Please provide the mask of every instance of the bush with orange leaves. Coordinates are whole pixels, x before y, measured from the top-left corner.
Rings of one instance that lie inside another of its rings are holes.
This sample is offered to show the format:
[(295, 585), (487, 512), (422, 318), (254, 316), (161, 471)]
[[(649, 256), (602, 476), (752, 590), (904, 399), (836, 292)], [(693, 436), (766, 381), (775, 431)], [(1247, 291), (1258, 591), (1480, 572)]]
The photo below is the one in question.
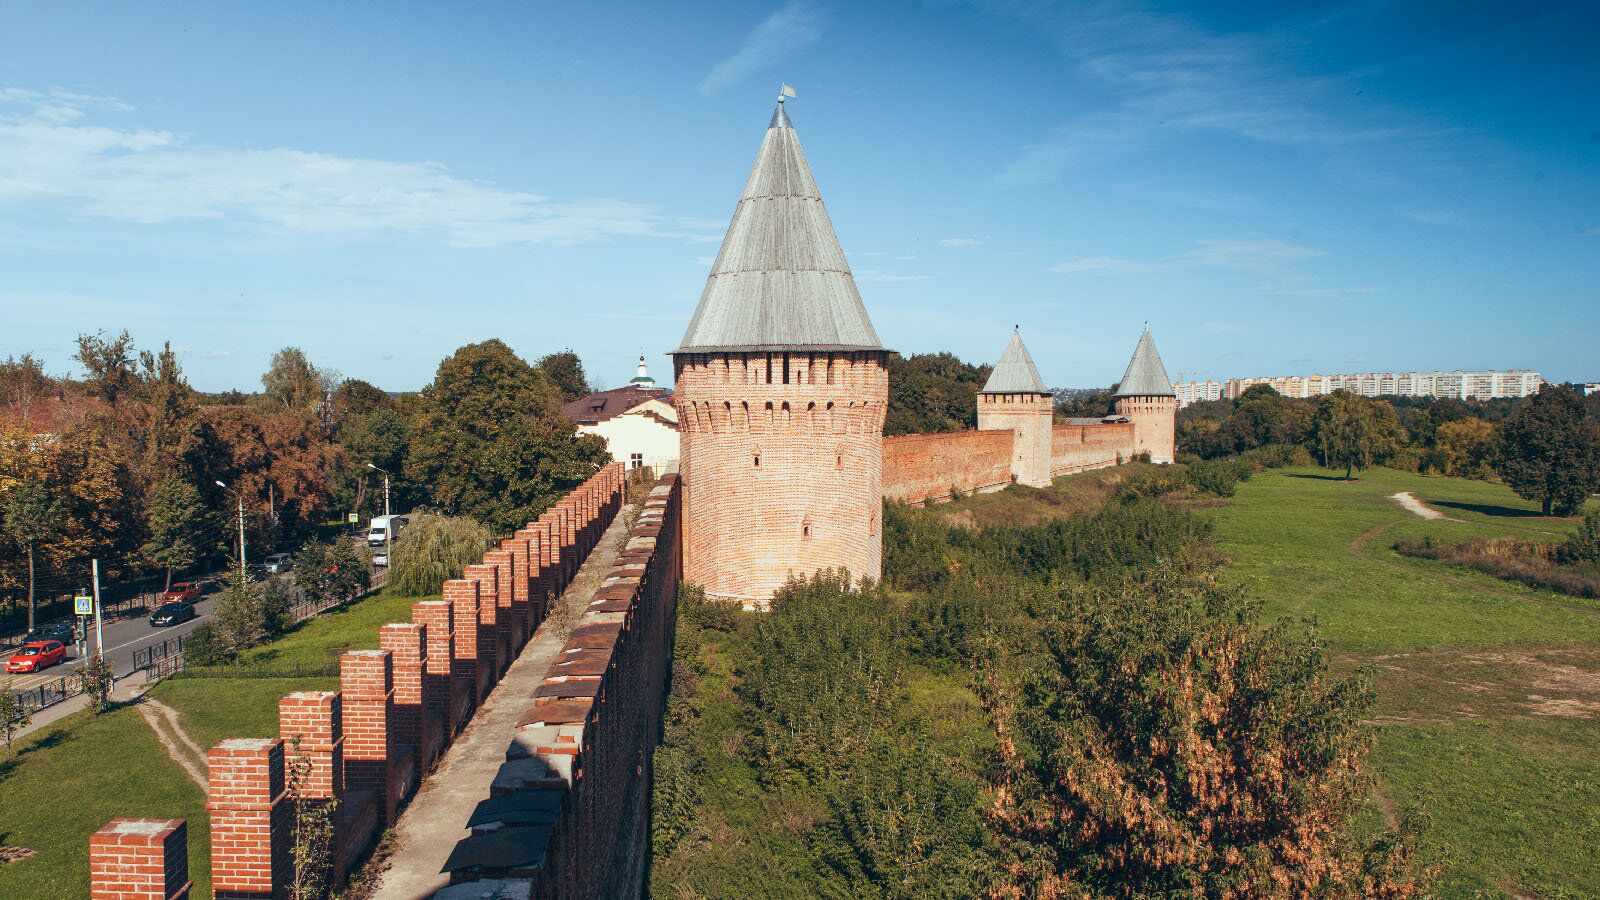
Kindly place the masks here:
[(1002, 897), (1412, 897), (1425, 889), (1432, 876), (1414, 866), (1415, 815), (1380, 839), (1363, 843), (1350, 824), (1367, 786), (1361, 767), (1373, 739), (1365, 719), (1374, 697), (1364, 677), (1332, 678), (1325, 649), (1310, 626), (1283, 622), (1262, 629), (1257, 605), (1214, 583), (1209, 565), (1169, 563), (1148, 574), (1064, 589), (1060, 609), (1041, 623), (1042, 649), (1020, 674), (1007, 677), (1001, 647), (985, 668), (986, 702), (1000, 748), (990, 818), (1004, 850)]

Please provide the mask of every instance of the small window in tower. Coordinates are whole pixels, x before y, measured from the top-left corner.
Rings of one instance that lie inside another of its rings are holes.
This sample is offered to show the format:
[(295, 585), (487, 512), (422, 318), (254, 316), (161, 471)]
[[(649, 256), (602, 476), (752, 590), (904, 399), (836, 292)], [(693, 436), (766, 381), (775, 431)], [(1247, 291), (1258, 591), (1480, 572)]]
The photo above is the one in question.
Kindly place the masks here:
[(782, 354), (782, 383), (786, 385), (790, 383), (790, 354), (786, 352)]
[(761, 452), (760, 448), (756, 448), (753, 452), (753, 461), (755, 469), (761, 467)]
[(772, 383), (772, 379), (773, 359), (771, 354), (767, 354), (765, 373), (765, 381), (768, 385)]
[(802, 522), (802, 540), (809, 540), (812, 535), (812, 524), (808, 516)]

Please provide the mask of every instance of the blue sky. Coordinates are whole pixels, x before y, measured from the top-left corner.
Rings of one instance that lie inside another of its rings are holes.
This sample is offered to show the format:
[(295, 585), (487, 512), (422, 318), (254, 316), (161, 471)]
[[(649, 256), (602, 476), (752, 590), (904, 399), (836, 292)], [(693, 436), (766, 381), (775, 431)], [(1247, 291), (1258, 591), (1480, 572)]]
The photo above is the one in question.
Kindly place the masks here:
[(299, 344), (317, 363), (394, 390), (420, 388), (443, 356), (465, 342), (499, 336), (528, 358), (571, 346), (605, 387), (626, 381), (640, 352), (665, 377), (783, 80), (798, 87), (792, 115), (881, 338), (901, 352), (950, 350), (972, 361), (993, 360), (1018, 322), (1047, 382), (1068, 387), (1115, 382), (1146, 319), (1174, 377), (1479, 367), (1537, 368), (1553, 379), (1600, 379), (1600, 53), (1600, 7), (1585, 3), (922, 3), (24, 4), (0, 4), (0, 355), (33, 351), (64, 372), (78, 331), (128, 328), (143, 347), (171, 339), (197, 387), (253, 389), (273, 350)]

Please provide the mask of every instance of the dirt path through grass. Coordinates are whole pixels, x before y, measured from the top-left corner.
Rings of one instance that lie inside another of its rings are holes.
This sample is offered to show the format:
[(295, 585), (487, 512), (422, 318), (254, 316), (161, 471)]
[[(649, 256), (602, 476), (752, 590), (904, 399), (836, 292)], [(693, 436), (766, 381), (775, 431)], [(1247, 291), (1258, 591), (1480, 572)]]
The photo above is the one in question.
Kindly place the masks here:
[(1390, 499), (1397, 501), (1403, 507), (1421, 518), (1431, 520), (1444, 519), (1452, 521), (1460, 521), (1447, 516), (1435, 509), (1428, 506), (1407, 490), (1390, 495)]
[(207, 767), (205, 754), (182, 728), (177, 711), (147, 695), (141, 698), (137, 705), (139, 713), (155, 734), (169, 755), (203, 791), (207, 790)]

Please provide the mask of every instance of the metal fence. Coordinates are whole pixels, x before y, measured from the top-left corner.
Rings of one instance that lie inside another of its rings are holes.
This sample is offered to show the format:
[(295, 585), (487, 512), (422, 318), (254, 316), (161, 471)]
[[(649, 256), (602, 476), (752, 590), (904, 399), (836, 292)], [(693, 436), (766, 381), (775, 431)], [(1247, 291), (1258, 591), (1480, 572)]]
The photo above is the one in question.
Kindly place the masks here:
[(83, 693), (81, 682), (75, 675), (67, 675), (15, 693), (24, 713), (28, 715)]
[(136, 649), (133, 655), (132, 670), (135, 672), (151, 670), (157, 666), (174, 658), (181, 658), (185, 635), (178, 635), (147, 647)]

